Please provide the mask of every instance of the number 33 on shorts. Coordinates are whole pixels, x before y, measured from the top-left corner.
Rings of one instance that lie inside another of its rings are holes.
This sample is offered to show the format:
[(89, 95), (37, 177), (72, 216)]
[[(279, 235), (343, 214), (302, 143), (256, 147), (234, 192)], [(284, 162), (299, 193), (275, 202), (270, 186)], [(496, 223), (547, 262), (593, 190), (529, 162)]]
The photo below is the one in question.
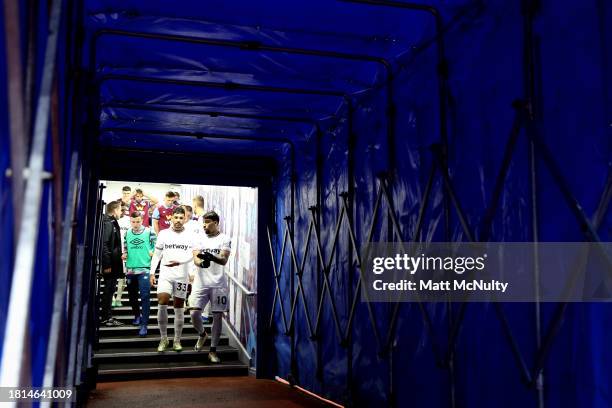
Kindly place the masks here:
[(212, 292), (211, 307), (211, 312), (226, 312), (228, 309), (229, 300), (228, 295), (228, 288), (214, 288)]
[(176, 297), (180, 298), (185, 299), (187, 293), (188, 287), (188, 283), (176, 282), (174, 282), (174, 285), (173, 296)]

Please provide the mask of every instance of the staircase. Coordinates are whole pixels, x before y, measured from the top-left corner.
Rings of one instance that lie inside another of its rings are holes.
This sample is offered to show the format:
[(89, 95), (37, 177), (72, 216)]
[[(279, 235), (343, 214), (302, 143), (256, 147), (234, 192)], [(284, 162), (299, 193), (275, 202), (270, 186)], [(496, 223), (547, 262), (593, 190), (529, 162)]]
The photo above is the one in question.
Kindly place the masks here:
[[(191, 323), (191, 318), (186, 309), (184, 326), (181, 341), (183, 351), (177, 352), (170, 349), (162, 353), (156, 352), (160, 338), (157, 320), (158, 303), (155, 288), (151, 292), (151, 306), (148, 330), (148, 335), (143, 338), (138, 336), (139, 327), (130, 325), (134, 317), (129, 303), (127, 289), (125, 288), (122, 299), (123, 306), (113, 308), (113, 317), (122, 322), (125, 326), (115, 327), (101, 326), (99, 330), (99, 347), (94, 353), (94, 362), (98, 370), (98, 381), (117, 381), (156, 378), (217, 376), (248, 376), (248, 365), (239, 360), (239, 350), (230, 346), (228, 337), (222, 333), (217, 349), (217, 353), (221, 360), (221, 364), (213, 364), (208, 361), (208, 349), (211, 340), (210, 335), (211, 325), (204, 326), (209, 335), (204, 349), (197, 353), (193, 348), (198, 338), (197, 332)], [(174, 317), (172, 307), (168, 307), (168, 335), (171, 347), (174, 334)], [(105, 286), (103, 282), (99, 291)]]

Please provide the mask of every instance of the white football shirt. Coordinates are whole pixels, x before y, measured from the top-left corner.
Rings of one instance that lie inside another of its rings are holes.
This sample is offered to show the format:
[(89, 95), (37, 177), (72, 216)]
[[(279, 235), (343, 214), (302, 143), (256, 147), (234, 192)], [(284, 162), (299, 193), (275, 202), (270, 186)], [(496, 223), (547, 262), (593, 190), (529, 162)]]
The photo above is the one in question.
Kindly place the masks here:
[(123, 216), (118, 220), (119, 228), (120, 226), (121, 246), (121, 247), (123, 251), (124, 239), (127, 232), (131, 227), (131, 218), (128, 216)]
[[(227, 267), (211, 261), (210, 267), (206, 268), (197, 268), (197, 271), (194, 282), (194, 289), (209, 287), (228, 287), (227, 278), (225, 275), (225, 268)], [(199, 251), (200, 253), (209, 252), (218, 257), (221, 251), (231, 251), (231, 240), (227, 235), (220, 233), (214, 237), (210, 237), (205, 233), (201, 233), (199, 241), (195, 244), (193, 249)]]
[(195, 220), (189, 220), (184, 226), (186, 230), (193, 234), (194, 235), (196, 240), (199, 240), (199, 234), (203, 232), (202, 230), (203, 228), (201, 223)]
[[(193, 235), (186, 229), (180, 232), (176, 232), (171, 228), (160, 231), (156, 243), (155, 248), (162, 251), (160, 265), (160, 279), (183, 281), (188, 281), (189, 271), (193, 262)], [(172, 261), (177, 261), (181, 264), (173, 267), (165, 266)]]

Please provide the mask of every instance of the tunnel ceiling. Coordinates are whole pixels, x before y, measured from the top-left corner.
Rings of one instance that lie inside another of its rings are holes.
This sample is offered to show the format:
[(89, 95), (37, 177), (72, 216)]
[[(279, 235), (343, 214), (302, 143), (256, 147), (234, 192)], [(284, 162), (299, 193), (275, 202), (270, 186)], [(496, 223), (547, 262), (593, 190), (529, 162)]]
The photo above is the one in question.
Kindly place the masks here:
[[(388, 74), (397, 68), (397, 57), (404, 57), (435, 35), (435, 20), (429, 12), (378, 7), (341, 1), (261, 2), (243, 1), (189, 1), (185, 2), (99, 1), (91, 0), (85, 6), (86, 33), (83, 46), (83, 63), (90, 72), (95, 72), (96, 115), (99, 119), (99, 140), (103, 146), (160, 150), (221, 151), (276, 157), (287, 139), (298, 141), (308, 140), (318, 130), (324, 132), (346, 113), (348, 103), (358, 102), (360, 97), (383, 89)], [(439, 8), (442, 14), (452, 15), (468, 1), (428, 3)]]

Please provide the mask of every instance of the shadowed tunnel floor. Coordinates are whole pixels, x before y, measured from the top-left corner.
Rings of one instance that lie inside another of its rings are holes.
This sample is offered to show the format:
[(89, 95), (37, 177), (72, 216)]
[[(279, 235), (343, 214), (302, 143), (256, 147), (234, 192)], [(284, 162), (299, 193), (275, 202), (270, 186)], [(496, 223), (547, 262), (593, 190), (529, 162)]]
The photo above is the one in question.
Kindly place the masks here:
[(98, 383), (97, 388), (91, 393), (87, 404), (88, 408), (105, 408), (116, 407), (120, 408), (145, 406), (149, 408), (158, 407), (172, 408), (193, 407), (268, 407), (280, 406), (285, 407), (325, 407), (329, 405), (292, 389), (287, 386), (271, 380), (257, 380), (251, 377), (205, 377), (203, 378), (187, 378)]

